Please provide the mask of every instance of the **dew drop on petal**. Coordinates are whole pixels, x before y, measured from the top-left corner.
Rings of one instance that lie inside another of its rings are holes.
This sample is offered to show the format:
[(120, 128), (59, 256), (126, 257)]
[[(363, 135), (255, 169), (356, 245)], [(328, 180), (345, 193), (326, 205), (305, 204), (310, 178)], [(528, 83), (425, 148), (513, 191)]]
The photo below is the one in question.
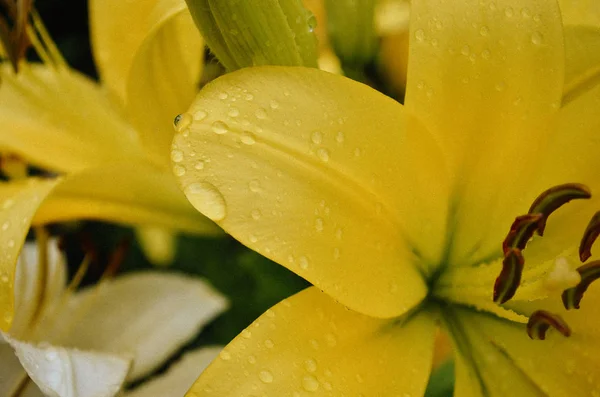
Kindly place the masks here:
[(313, 359), (307, 359), (305, 362), (305, 367), (306, 371), (311, 372), (311, 373), (316, 371), (317, 369), (317, 364), (315, 360)]
[(217, 134), (221, 135), (226, 133), (230, 130), (227, 124), (221, 121), (216, 121), (212, 123), (212, 131)]
[(323, 135), (322, 133), (318, 131), (314, 131), (311, 135), (311, 139), (312, 143), (317, 144), (321, 144), (323, 139)]
[(256, 144), (256, 139), (253, 133), (248, 131), (244, 131), (241, 135), (240, 138), (241, 142), (247, 145), (253, 145), (255, 142)]
[(239, 109), (235, 107), (231, 107), (228, 112), (228, 116), (233, 117), (238, 117), (240, 113)]
[(171, 159), (172, 161), (177, 163), (182, 161), (184, 157), (184, 155), (182, 151), (177, 149), (175, 149), (171, 151)]
[(213, 185), (207, 182), (196, 182), (187, 186), (184, 190), (184, 192), (190, 202), (195, 208), (213, 221), (218, 221), (224, 219), (226, 215), (226, 203), (224, 198), (217, 188)]
[(532, 34), (531, 39), (532, 43), (535, 45), (541, 45), (543, 41), (543, 37), (541, 33), (540, 32), (536, 32)]
[(264, 108), (260, 108), (256, 110), (255, 114), (256, 118), (261, 119), (266, 119), (267, 117), (267, 113), (265, 109)]
[(192, 123), (193, 119), (192, 115), (188, 113), (184, 113), (176, 116), (173, 122), (174, 128), (176, 132), (180, 132), (187, 128)]
[(304, 270), (308, 269), (309, 265), (307, 257), (303, 256), (302, 255), (299, 259), (299, 264), (300, 268)]
[(201, 121), (205, 119), (207, 117), (207, 113), (206, 112), (202, 110), (197, 110), (193, 115), (193, 119), (197, 121)]
[(317, 155), (320, 160), (324, 162), (328, 162), (329, 160), (329, 152), (327, 149), (321, 148), (317, 150)]
[(186, 171), (186, 170), (183, 166), (179, 165), (174, 165), (173, 168), (173, 173), (178, 177), (185, 175)]
[(319, 383), (315, 377), (311, 375), (308, 375), (303, 378), (302, 383), (303, 388), (307, 391), (312, 392), (317, 391), (319, 387)]
[(415, 37), (419, 42), (423, 42), (425, 38), (425, 33), (423, 29), (419, 29), (415, 31)]
[(263, 370), (259, 372), (259, 379), (264, 383), (272, 383), (274, 378), (271, 372), (266, 370)]

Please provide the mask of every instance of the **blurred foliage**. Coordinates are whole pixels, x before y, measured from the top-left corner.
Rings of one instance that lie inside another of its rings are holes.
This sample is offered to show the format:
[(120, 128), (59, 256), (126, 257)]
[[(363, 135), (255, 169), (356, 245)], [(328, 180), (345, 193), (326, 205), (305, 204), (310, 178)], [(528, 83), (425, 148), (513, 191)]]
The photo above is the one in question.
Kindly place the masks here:
[(425, 397), (449, 397), (453, 396), (454, 383), (455, 377), (454, 378), (455, 365), (453, 360), (448, 360), (433, 371), (431, 376), (425, 393)]

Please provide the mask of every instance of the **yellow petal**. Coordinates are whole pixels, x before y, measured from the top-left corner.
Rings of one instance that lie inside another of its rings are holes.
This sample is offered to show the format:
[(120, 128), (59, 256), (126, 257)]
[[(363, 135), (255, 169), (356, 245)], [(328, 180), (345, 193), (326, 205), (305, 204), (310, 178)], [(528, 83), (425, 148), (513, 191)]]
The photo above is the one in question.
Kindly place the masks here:
[(426, 287), (416, 268), (435, 261), (441, 255), (447, 196), (441, 155), (426, 131), (404, 112), (401, 105), (365, 86), (342, 77), (307, 68), (259, 67), (228, 74), (203, 89), (186, 115), (182, 115), (173, 147), (174, 171), (190, 202), (244, 244), (294, 271), (351, 308), (375, 316), (392, 316), (404, 313), (424, 297)]
[(600, 26), (600, 4), (595, 0), (559, 0), (558, 3), (559, 3), (563, 19), (565, 25), (585, 25)]
[(564, 107), (576, 97), (598, 85), (600, 81), (600, 27), (578, 26), (567, 26), (565, 29), (565, 40), (566, 60), (565, 83), (562, 103)]
[(14, 349), (21, 363), (31, 378), (46, 395), (60, 397), (112, 397), (119, 392), (129, 369), (129, 360), (118, 356), (95, 352), (83, 351), (44, 344), (34, 344), (12, 338), (6, 339)]
[(558, 6), (551, 1), (523, 0), (508, 0), (500, 3), (490, 0), (468, 0), (457, 2), (435, 0), (412, 3), (411, 15), (409, 57), (406, 105), (439, 140), (451, 159), (449, 164), (454, 175), (454, 239), (450, 262), (457, 264), (477, 262), (499, 248), (497, 243), (503, 239), (504, 227), (509, 228), (517, 210), (527, 209), (529, 196), (523, 193), (537, 168), (538, 153), (547, 134), (551, 115), (555, 113), (560, 103), (564, 70), (564, 52), (561, 20)]
[(221, 351), (222, 347), (218, 346), (212, 346), (195, 350), (184, 354), (182, 358), (173, 364), (166, 373), (156, 376), (145, 382), (140, 386), (131, 391), (123, 393), (123, 397), (154, 397), (177, 396), (183, 396), (192, 385), (199, 375)]
[(58, 186), (41, 207), (35, 217), (34, 222), (38, 224), (78, 219), (97, 219), (128, 224), (160, 226), (189, 232), (213, 234), (219, 234), (218, 228), (206, 218), (197, 213), (181, 193), (169, 171), (158, 168), (148, 162), (115, 163), (98, 168), (91, 168), (69, 176)]
[(177, 234), (172, 230), (159, 227), (147, 226), (145, 227), (136, 228), (136, 235), (139, 243), (145, 255), (151, 263), (157, 266), (169, 266), (174, 260), (177, 248)]
[(37, 165), (57, 171), (75, 171), (91, 165), (101, 165), (112, 162), (119, 158), (132, 158), (142, 156), (141, 148), (136, 134), (109, 101), (100, 87), (87, 78), (72, 70), (66, 69), (53, 69), (49, 67), (23, 64), (22, 70), (16, 76), (6, 65), (0, 69), (2, 84), (0, 88), (0, 125), (2, 129), (0, 136), (0, 146), (17, 154)]
[(35, 212), (48, 193), (54, 188), (59, 180), (42, 180), (33, 179), (25, 181), (10, 183), (0, 183), (0, 225), (2, 240), (2, 254), (0, 258), (0, 312), (2, 316), (0, 320), (0, 330), (6, 331), (10, 328), (14, 314), (14, 282), (17, 259)]
[[(483, 314), (465, 311), (460, 317), (465, 329), (472, 334), (480, 333), (481, 342), (472, 347), (484, 353), (494, 349), (512, 365), (514, 371), (518, 371), (530, 379), (545, 396), (588, 396), (600, 392), (600, 359), (596, 353), (600, 347), (600, 340), (599, 336), (600, 322), (594, 314), (584, 310), (560, 314), (571, 327), (573, 335), (565, 337), (552, 328), (548, 330), (545, 341), (532, 341), (528, 336), (524, 325), (509, 322)], [(511, 395), (521, 390), (522, 384), (516, 382), (517, 379), (509, 374), (503, 375), (503, 370), (506, 366), (500, 368), (493, 363), (488, 371), (484, 367), (482, 371), (497, 373), (505, 384), (509, 385), (510, 391), (501, 395)], [(592, 306), (599, 303), (600, 293), (598, 286), (591, 285), (585, 297)], [(556, 303), (561, 299), (557, 296)]]
[[(125, 102), (127, 78), (136, 55), (144, 40), (181, 11), (187, 10), (185, 0), (155, 0), (139, 2), (133, 2), (114, 0), (91, 0), (89, 5), (90, 11), (91, 41), (95, 59), (103, 84), (109, 87), (111, 91)], [(172, 36), (172, 44), (175, 45), (177, 38)]]
[(144, 146), (163, 164), (169, 164), (169, 149), (173, 134), (173, 117), (187, 108), (196, 94), (203, 66), (204, 44), (188, 11), (181, 2), (170, 1), (171, 7), (159, 14), (154, 10), (155, 21), (149, 22), (150, 28), (145, 39), (140, 45), (135, 56), (132, 60), (127, 83), (127, 107), (139, 131)]
[(127, 379), (131, 381), (147, 375), (161, 365), (172, 355), (180, 349), (206, 325), (227, 308), (228, 301), (203, 280), (163, 273), (139, 272), (126, 275), (83, 290), (69, 297), (66, 303), (58, 311), (52, 312), (39, 326), (40, 332), (37, 338), (65, 346), (74, 347), (84, 350), (92, 350), (122, 354), (130, 354), (133, 361)]
[(429, 313), (419, 313), (406, 320), (381, 320), (362, 315), (347, 309), (316, 288), (312, 287), (284, 301), (269, 310), (231, 342), (205, 371), (189, 392), (187, 396), (238, 396), (250, 392), (257, 395), (280, 396), (311, 392), (324, 396), (358, 395), (381, 396), (423, 395), (431, 367), (433, 351), (433, 342), (436, 326)]
[[(450, 312), (445, 312), (446, 316), (450, 315), (455, 318), (446, 317), (447, 323), (452, 333), (455, 348), (456, 370), (456, 381), (454, 395), (458, 397), (482, 397), (486, 396), (493, 397), (516, 396), (528, 397), (533, 396), (559, 396), (553, 391), (543, 390), (531, 379), (530, 374), (515, 364), (502, 348), (502, 341), (496, 335), (481, 331), (477, 321), (496, 324), (514, 329), (520, 328), (522, 334), (530, 344), (544, 345), (538, 341), (531, 341), (525, 331), (525, 326), (520, 324), (512, 326), (510, 322), (472, 311), (460, 309)], [(540, 361), (545, 360), (554, 360), (545, 353), (545, 357), (539, 357)], [(527, 359), (531, 359), (523, 349), (522, 356)]]

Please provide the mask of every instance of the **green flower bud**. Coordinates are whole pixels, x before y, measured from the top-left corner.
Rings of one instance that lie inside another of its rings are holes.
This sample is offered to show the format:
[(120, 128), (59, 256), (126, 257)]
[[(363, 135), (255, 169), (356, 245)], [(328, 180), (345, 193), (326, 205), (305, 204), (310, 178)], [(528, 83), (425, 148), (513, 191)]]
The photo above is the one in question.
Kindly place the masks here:
[(313, 32), (316, 22), (313, 15), (303, 7), (302, 0), (186, 0), (195, 22), (209, 47), (229, 72), (244, 67), (263, 65), (307, 66), (317, 67), (317, 41)]

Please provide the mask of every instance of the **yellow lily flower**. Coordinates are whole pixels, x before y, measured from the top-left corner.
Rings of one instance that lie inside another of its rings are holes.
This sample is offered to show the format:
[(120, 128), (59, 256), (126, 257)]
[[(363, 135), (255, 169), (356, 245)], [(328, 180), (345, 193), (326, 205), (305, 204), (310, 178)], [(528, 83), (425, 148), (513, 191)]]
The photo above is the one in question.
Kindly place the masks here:
[[(134, 381), (148, 375), (197, 334), (200, 329), (227, 308), (227, 300), (201, 280), (171, 274), (147, 272), (130, 273), (75, 292), (65, 286), (66, 270), (64, 259), (58, 250), (55, 240), (46, 247), (43, 241), (38, 248), (29, 244), (24, 247), (17, 273), (15, 295), (17, 309), (15, 321), (8, 333), (0, 333), (0, 395), (8, 397), (17, 396), (43, 396), (76, 397), (93, 396), (116, 396), (125, 382)], [(167, 374), (147, 382), (141, 388), (122, 394), (126, 396), (164, 396), (165, 385), (174, 386), (169, 391), (183, 394), (201, 371), (218, 353), (220, 349), (210, 347), (191, 352), (178, 363), (174, 364)]]
[[(182, 171), (178, 181), (192, 204), (243, 243), (309, 280), (314, 286), (276, 305), (235, 338), (192, 387), (188, 396), (307, 395), (422, 396), (430, 373), (435, 329), (444, 326), (453, 340), (456, 368), (456, 396), (584, 396), (600, 394), (599, 317), (592, 311), (600, 302), (599, 283), (589, 285), (578, 310), (565, 310), (577, 304), (600, 264), (581, 265), (577, 252), (581, 240), (584, 260), (598, 231), (598, 220), (585, 227), (600, 206), (598, 115), (600, 87), (597, 83), (598, 60), (590, 51), (600, 35), (597, 26), (586, 36), (563, 24), (557, 2), (550, 0), (462, 0), (412, 0), (408, 84), (405, 106), (359, 83), (317, 70), (279, 67), (250, 68), (223, 76), (203, 89), (187, 113), (181, 115), (173, 143)], [(571, 198), (588, 197), (590, 189), (594, 196), (559, 207)], [(195, 167), (199, 159), (208, 166)]]
[(42, 181), (37, 179), (0, 184), (0, 196), (4, 204), (0, 210), (0, 224), (5, 225), (4, 234), (7, 253), (0, 260), (0, 287), (0, 329), (7, 330), (12, 316), (12, 283), (16, 259), (30, 222), (37, 224), (78, 219), (98, 219), (131, 224), (141, 227), (139, 235), (154, 260), (169, 261), (173, 254), (174, 231), (212, 234), (221, 232), (214, 224), (194, 210), (179, 189), (171, 172), (170, 159), (173, 115), (186, 108), (194, 97), (202, 68), (204, 46), (183, 0), (161, 0), (137, 2), (95, 0), (90, 2), (93, 48), (103, 85), (97, 84), (66, 65), (37, 18), (33, 19), (37, 33), (30, 29), (30, 37), (44, 64), (22, 63), (18, 74), (14, 74), (8, 64), (0, 65), (0, 127), (0, 147), (2, 151), (16, 154), (28, 162), (58, 174), (57, 178)]

